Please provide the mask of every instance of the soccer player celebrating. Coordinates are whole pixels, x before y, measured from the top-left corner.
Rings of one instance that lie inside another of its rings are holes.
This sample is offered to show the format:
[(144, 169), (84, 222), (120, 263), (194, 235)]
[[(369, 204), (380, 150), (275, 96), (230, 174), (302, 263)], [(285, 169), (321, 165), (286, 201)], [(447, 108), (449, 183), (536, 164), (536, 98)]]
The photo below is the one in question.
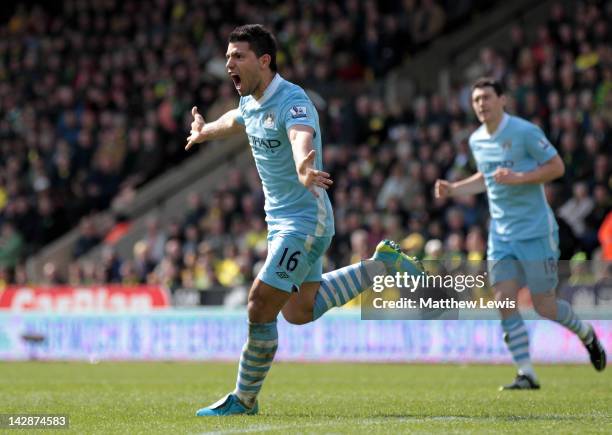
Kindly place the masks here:
[(285, 80), (277, 73), (275, 40), (271, 33), (260, 25), (246, 25), (234, 29), (229, 37), (226, 68), (240, 97), (239, 107), (226, 113), (214, 122), (206, 123), (195, 106), (192, 110), (193, 120), (186, 150), (198, 143), (246, 132), (264, 190), (266, 219), (268, 226), (268, 253), (266, 261), (250, 289), (248, 300), (248, 337), (242, 351), (235, 390), (212, 405), (197, 411), (197, 416), (219, 416), (239, 414), (256, 414), (258, 410), (257, 397), (277, 350), (278, 338), (276, 319), (280, 310), (290, 323), (303, 324), (317, 319), (331, 308), (343, 305), (371, 286), (375, 276), (399, 272), (419, 275), (420, 270), (408, 256), (402, 253), (396, 244), (386, 240), (379, 243), (372, 258), (322, 275), (322, 257), (330, 244), (334, 231), (333, 212), (326, 190), (332, 183), (330, 175), (322, 170), (322, 144), (317, 112), (302, 88)]
[[(564, 175), (564, 164), (539, 127), (518, 117), (508, 115), (504, 110), (506, 100), (501, 84), (494, 79), (481, 78), (472, 86), (472, 105), (477, 117), (482, 124), (470, 137), (469, 144), (477, 164), (478, 172), (466, 179), (452, 183), (445, 180), (436, 180), (435, 197), (442, 198), (487, 192), (491, 218), (487, 255), (490, 277), (496, 300), (516, 300), (518, 289), (526, 284), (531, 293), (534, 307), (539, 315), (557, 322), (574, 332), (582, 341), (588, 350), (592, 364), (598, 372), (605, 368), (606, 356), (592, 326), (580, 320), (566, 301), (556, 299), (558, 248), (558, 226), (544, 195), (543, 184)], [(539, 384), (530, 359), (528, 332), (517, 308), (502, 308), (501, 313), (504, 338), (519, 372), (513, 382), (503, 389), (539, 389)]]

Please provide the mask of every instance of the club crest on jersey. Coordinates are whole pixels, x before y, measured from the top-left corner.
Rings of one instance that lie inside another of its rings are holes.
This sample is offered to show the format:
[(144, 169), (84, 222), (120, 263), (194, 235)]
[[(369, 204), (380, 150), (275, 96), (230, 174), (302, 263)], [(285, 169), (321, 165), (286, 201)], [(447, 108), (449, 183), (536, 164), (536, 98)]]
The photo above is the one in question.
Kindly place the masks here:
[(511, 149), (512, 145), (512, 144), (511, 140), (507, 140), (502, 144), (502, 148), (506, 151), (509, 151)]
[(273, 129), (274, 127), (274, 120), (275, 122), (274, 113), (272, 112), (267, 112), (264, 117), (263, 126), (264, 128)]
[(294, 106), (290, 109), (290, 113), (292, 117), (293, 118), (306, 118), (307, 116), (307, 111), (306, 106)]

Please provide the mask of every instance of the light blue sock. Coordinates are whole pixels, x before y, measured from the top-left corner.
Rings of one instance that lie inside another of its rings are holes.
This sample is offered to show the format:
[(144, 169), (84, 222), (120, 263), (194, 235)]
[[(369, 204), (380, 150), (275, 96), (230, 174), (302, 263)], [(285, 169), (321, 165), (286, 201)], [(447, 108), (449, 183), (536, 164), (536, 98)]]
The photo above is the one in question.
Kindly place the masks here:
[(360, 294), (372, 286), (375, 275), (386, 275), (386, 270), (383, 262), (372, 260), (365, 260), (355, 264), (324, 274), (323, 273), (321, 285), (316, 295), (313, 310), (313, 320), (316, 320), (333, 307), (338, 307), (343, 305)]
[(591, 330), (587, 324), (579, 319), (576, 315), (567, 301), (563, 300), (557, 300), (557, 316), (555, 320), (557, 322), (578, 335), (579, 338), (585, 343), (590, 343), (592, 339)]
[(535, 378), (535, 373), (530, 359), (529, 348), (529, 338), (526, 326), (520, 314), (518, 312), (501, 321), (502, 327), (506, 335), (506, 343), (512, 355), (513, 360), (518, 368), (519, 373), (529, 375)]
[(277, 321), (266, 323), (249, 323), (248, 334), (247, 340), (242, 350), (239, 366), (236, 388), (234, 392), (247, 407), (253, 407), (263, 384), (265, 378), (270, 368), (278, 346), (278, 338)]

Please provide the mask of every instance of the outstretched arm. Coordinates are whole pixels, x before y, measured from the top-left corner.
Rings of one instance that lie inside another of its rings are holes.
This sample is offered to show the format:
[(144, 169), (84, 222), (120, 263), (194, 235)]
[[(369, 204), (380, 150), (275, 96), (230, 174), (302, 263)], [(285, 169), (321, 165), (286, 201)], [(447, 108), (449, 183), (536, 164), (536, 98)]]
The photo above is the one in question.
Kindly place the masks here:
[(483, 174), (480, 172), (476, 172), (475, 174), (465, 179), (455, 182), (449, 182), (445, 180), (437, 180), (435, 186), (435, 198), (444, 198), (456, 196), (460, 196), (478, 194), (485, 191), (486, 187)]
[(238, 109), (234, 109), (227, 112), (214, 122), (205, 123), (204, 119), (198, 111), (197, 107), (193, 106), (191, 114), (195, 118), (191, 125), (191, 129), (190, 134), (187, 138), (187, 144), (184, 150), (189, 150), (194, 144), (201, 143), (205, 141), (224, 138), (237, 133), (244, 132), (245, 128), (237, 119), (240, 115)]
[(316, 197), (318, 198), (317, 187), (328, 189), (333, 182), (330, 177), (330, 174), (316, 169), (314, 167), (315, 151), (312, 146), (313, 137), (314, 131), (311, 127), (303, 125), (294, 125), (289, 128), (288, 134), (292, 147), (294, 160), (299, 181)]

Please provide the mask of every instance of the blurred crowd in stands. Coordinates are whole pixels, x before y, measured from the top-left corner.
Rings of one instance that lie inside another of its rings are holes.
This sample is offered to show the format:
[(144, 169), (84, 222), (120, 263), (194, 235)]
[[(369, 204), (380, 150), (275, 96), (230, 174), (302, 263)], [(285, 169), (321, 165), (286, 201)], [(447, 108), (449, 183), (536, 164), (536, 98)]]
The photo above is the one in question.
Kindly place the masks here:
[[(277, 32), (280, 47), (279, 64), (282, 75), (307, 87), (312, 81), (367, 80), (383, 76), (403, 58), (443, 30), (454, 3), (464, 7), (467, 2), (408, 1), (398, 2), (286, 2), (266, 12), (245, 2), (188, 1), (172, 3), (160, 0), (152, 8), (133, 1), (100, 0), (88, 2), (65, 1), (63, 14), (49, 18), (39, 9), (15, 15), (0, 31), (0, 167), (0, 203), (2, 226), (0, 237), (0, 266), (15, 268), (12, 280), (20, 284), (28, 281), (19, 259), (27, 245), (47, 243), (70, 227), (69, 220), (107, 207), (120, 190), (135, 188), (185, 157), (182, 148), (191, 105), (208, 108), (207, 119), (214, 119), (238, 101), (224, 70), (225, 37), (234, 26), (254, 16), (266, 16), (264, 22)], [(511, 29), (505, 47), (485, 47), (446, 97), (436, 93), (416, 97), (410, 107), (401, 107), (377, 95), (361, 94), (354, 98), (330, 97), (320, 115), (324, 139), (324, 166), (335, 182), (329, 192), (336, 218), (336, 235), (327, 256), (327, 270), (369, 257), (381, 238), (397, 239), (408, 253), (427, 259), (479, 260), (485, 257), (488, 218), (486, 199), (482, 196), (440, 201), (433, 198), (433, 184), (437, 178), (460, 179), (475, 172), (467, 138), (477, 126), (470, 104), (470, 82), (480, 75), (491, 75), (505, 83), (509, 100), (508, 111), (541, 125), (567, 165), (564, 177), (546, 187), (548, 199), (559, 220), (562, 259), (590, 259), (600, 254), (599, 232), (612, 204), (612, 55), (610, 28), (612, 8), (604, 2), (580, 2), (571, 16), (560, 4), (552, 8), (549, 20), (528, 37), (518, 21)], [(267, 250), (262, 191), (254, 167), (250, 172), (232, 171), (208, 199), (192, 193), (183, 213), (170, 222), (148, 221), (146, 237), (136, 243), (130, 257), (120, 259), (111, 246), (105, 246), (101, 261), (81, 260), (81, 256), (103, 239), (89, 216), (82, 221), (72, 263), (67, 271), (58, 271), (51, 262), (44, 267), (44, 283), (160, 283), (172, 289), (248, 286), (263, 263)]]
[(57, 3), (26, 2), (0, 8), (5, 17), (0, 24), (0, 225), (6, 225), (0, 247), (0, 265), (11, 268), (76, 225), (78, 218), (107, 208), (115, 196), (129, 192), (189, 156), (183, 152), (184, 126), (190, 107), (197, 103), (213, 118), (236, 104), (236, 94), (227, 78), (224, 65), (227, 35), (236, 26), (257, 17), (276, 32), (280, 47), (277, 61), (286, 78), (303, 83), (372, 80), (380, 77), (444, 29), (447, 13), (452, 24), (476, 7), (486, 7), (483, 0), (466, 0), (445, 5), (433, 0), (395, 2), (353, 1), (305, 2), (296, 0), (262, 2), (255, 6), (245, 1), (186, 0), (172, 1), (65, 0)]

